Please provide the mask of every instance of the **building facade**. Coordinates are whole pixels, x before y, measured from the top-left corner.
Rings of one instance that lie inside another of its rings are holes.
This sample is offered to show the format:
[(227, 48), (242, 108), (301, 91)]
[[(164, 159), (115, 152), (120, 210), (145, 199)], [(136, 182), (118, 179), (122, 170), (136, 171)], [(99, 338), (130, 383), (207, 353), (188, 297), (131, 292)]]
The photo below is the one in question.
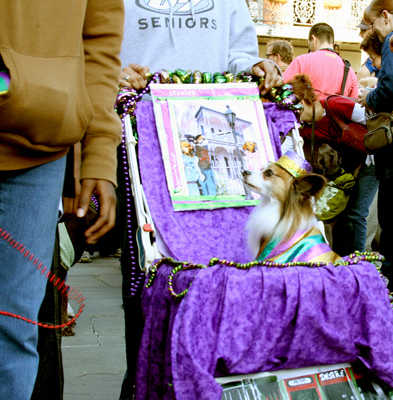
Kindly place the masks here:
[(307, 39), (310, 26), (318, 22), (326, 22), (334, 28), (335, 34), (335, 42), (340, 45), (340, 55), (351, 62), (355, 72), (359, 69), (366, 57), (359, 49), (360, 40), (358, 25), (362, 18), (364, 10), (371, 0), (246, 0), (257, 31), (261, 58), (266, 54), (266, 43), (273, 39), (284, 39), (290, 41), (294, 47), (296, 56), (309, 52)]

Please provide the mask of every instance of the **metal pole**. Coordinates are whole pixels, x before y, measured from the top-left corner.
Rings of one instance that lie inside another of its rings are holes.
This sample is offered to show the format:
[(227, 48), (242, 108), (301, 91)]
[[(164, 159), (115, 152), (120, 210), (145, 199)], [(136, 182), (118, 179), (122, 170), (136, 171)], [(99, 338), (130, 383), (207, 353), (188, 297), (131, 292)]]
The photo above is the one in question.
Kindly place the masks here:
[[(242, 172), (245, 170), (244, 165), (243, 159), (237, 140), (235, 127), (236, 119), (233, 124), (232, 122), (230, 125), (230, 128), (231, 126), (233, 137), (234, 135), (235, 146), (237, 150), (241, 166), (241, 170)], [(253, 197), (250, 190), (249, 189), (244, 183), (240, 176), (239, 178), (243, 185), (245, 192), (245, 196), (244, 200), (253, 200)]]

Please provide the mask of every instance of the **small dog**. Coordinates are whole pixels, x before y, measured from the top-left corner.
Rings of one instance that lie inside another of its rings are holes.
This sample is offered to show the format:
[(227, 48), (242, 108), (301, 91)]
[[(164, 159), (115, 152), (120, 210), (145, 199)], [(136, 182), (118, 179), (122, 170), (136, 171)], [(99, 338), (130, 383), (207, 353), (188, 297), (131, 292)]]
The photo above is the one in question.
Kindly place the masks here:
[(324, 143), (318, 148), (318, 163), (324, 171), (324, 175), (327, 179), (332, 180), (336, 179), (337, 174), (340, 174), (339, 159), (338, 152), (330, 147), (328, 144)]
[(245, 152), (247, 151), (251, 153), (253, 153), (255, 152), (257, 147), (256, 143), (251, 141), (248, 141), (243, 144), (243, 149)]
[(192, 156), (196, 153), (195, 152), (194, 146), (187, 141), (181, 141), (181, 143), (180, 144), (182, 153), (187, 156)]
[[(293, 247), (296, 242), (295, 237), (299, 237), (299, 240), (307, 240), (309, 235), (321, 235), (318, 225), (318, 221), (314, 211), (313, 198), (317, 197), (326, 185), (326, 180), (323, 176), (312, 173), (305, 173), (298, 177), (291, 174), (277, 163), (270, 163), (258, 171), (243, 171), (243, 182), (253, 191), (261, 194), (261, 200), (251, 214), (245, 229), (249, 230), (248, 245), (253, 255), (260, 257), (264, 250), (274, 243), (274, 248), (280, 248), (284, 253), (289, 247)], [(326, 255), (326, 262), (332, 262), (340, 259), (324, 242), (324, 248), (320, 255)], [(311, 261), (311, 259), (300, 259), (304, 261)], [(317, 261), (323, 261), (319, 257)]]
[(360, 79), (358, 83), (360, 88), (374, 88), (378, 81), (378, 78), (370, 76), (370, 77)]

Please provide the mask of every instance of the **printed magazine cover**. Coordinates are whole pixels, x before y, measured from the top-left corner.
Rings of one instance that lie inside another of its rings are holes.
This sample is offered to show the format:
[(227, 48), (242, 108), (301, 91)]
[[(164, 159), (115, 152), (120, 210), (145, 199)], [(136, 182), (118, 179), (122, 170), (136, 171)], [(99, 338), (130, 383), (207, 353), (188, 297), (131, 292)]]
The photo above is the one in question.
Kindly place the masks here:
[[(251, 82), (243, 84), (234, 84), (174, 85), (152, 84), (151, 89), (157, 126), (168, 186), (175, 211), (251, 206), (258, 203), (259, 195), (252, 192), (244, 186), (242, 179), (242, 170), (258, 170), (269, 161), (275, 160), (257, 85)], [(234, 121), (231, 127), (229, 121)], [(229, 116), (234, 120), (228, 120)]]
[(339, 400), (343, 399), (350, 400), (386, 400), (391, 399), (391, 393), (386, 393), (379, 385), (355, 371), (350, 364), (335, 365), (305, 368), (236, 376), (221, 378), (216, 378), (223, 388), (222, 400)]

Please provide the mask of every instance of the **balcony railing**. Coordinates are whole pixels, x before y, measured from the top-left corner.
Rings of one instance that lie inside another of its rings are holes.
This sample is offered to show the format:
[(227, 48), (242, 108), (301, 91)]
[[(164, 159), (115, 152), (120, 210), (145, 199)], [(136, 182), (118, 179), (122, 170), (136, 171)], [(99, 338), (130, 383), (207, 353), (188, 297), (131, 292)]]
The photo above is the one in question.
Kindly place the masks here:
[[(264, 31), (272, 33), (280, 31), (288, 32), (290, 36), (298, 36), (300, 32), (317, 22), (325, 22), (329, 24), (334, 28), (335, 32), (339, 32), (339, 36), (345, 36), (350, 40), (357, 41), (357, 36), (359, 31), (356, 27), (362, 19), (364, 9), (365, 9), (371, 0), (246, 0), (253, 20), (260, 28), (260, 34)], [(350, 32), (349, 37), (346, 36)]]

